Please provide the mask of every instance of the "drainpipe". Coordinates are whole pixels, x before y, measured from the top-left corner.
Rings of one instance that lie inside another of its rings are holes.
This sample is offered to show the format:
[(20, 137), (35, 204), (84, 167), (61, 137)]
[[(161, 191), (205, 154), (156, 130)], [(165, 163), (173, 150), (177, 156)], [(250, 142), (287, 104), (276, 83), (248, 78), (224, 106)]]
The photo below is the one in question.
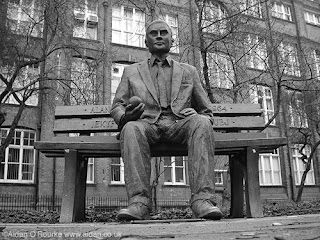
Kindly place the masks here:
[(56, 186), (56, 157), (54, 157), (53, 160), (53, 164), (52, 177), (53, 175), (52, 179), (53, 183), (52, 184), (52, 209), (55, 210), (55, 194), (56, 190), (55, 192)]
[(196, 64), (195, 57), (196, 55), (195, 48), (194, 31), (194, 25), (195, 27), (192, 11), (192, 0), (189, 0), (189, 13), (190, 19), (191, 35), (191, 41), (192, 45), (193, 59), (192, 57), (193, 62), (192, 65), (196, 67), (197, 67)]
[[(105, 56), (104, 54), (103, 65), (103, 73), (102, 80), (103, 78), (102, 87), (102, 104), (106, 104), (106, 89), (107, 71), (107, 67), (109, 56), (108, 58), (109, 52), (109, 48), (105, 45), (110, 43), (105, 43), (109, 40), (107, 40), (107, 23), (108, 25), (107, 16), (107, 12), (109, 4), (107, 1), (104, 1), (103, 3), (103, 7), (104, 11), (103, 18), (104, 19), (103, 26), (104, 30), (103, 31), (103, 49)], [(109, 97), (108, 99), (110, 99)]]

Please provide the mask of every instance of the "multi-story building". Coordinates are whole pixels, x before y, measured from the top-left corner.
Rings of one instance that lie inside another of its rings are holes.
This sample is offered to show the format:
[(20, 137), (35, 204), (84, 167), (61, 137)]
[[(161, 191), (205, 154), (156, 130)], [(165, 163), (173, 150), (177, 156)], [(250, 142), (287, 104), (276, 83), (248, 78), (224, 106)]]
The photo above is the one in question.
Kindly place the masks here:
[[(132, 0), (114, 1), (92, 0), (61, 1), (63, 15), (55, 12), (43, 19), (43, 5), (37, 0), (8, 0), (3, 11), (7, 16), (6, 25), (18, 36), (28, 36), (41, 44), (53, 42), (56, 49), (45, 61), (25, 67), (19, 74), (29, 79), (38, 75), (52, 80), (49, 84), (55, 90), (48, 93), (44, 90), (30, 98), (10, 144), (6, 150), (4, 160), (0, 166), (0, 185), (1, 193), (7, 193), (61, 196), (63, 180), (64, 159), (45, 158), (33, 148), (34, 141), (40, 139), (48, 139), (52, 136), (53, 110), (55, 105), (111, 104), (125, 66), (141, 61), (149, 57), (149, 53), (144, 43), (146, 25), (154, 19), (160, 18), (166, 21), (172, 28), (175, 41), (171, 53), (172, 58), (197, 66), (202, 77), (207, 76), (201, 67), (207, 65), (210, 85), (204, 85), (215, 94), (216, 100), (223, 102), (253, 102), (261, 104), (265, 120), (269, 125), (265, 131), (271, 136), (285, 136), (290, 140), (288, 145), (268, 154), (261, 154), (259, 162), (261, 193), (263, 199), (291, 199), (295, 197), (305, 168), (298, 150), (303, 141), (295, 135), (296, 130), (312, 128), (310, 120), (302, 110), (305, 92), (292, 85), (296, 82), (302, 82), (306, 79), (320, 79), (320, 0), (308, 1), (297, 0), (275, 1), (252, 0), (224, 1), (207, 1), (198, 5), (192, 0), (154, 0), (146, 1)], [(117, 157), (108, 159), (88, 159), (87, 196), (118, 197), (125, 197), (123, 161)], [(188, 186), (187, 157), (155, 159), (160, 165), (160, 175), (157, 189), (159, 198), (188, 198), (190, 194)], [(320, 154), (316, 151), (305, 182), (303, 199), (320, 199)], [(228, 163), (222, 156), (216, 168), (216, 191), (225, 197), (228, 190)], [(18, 108), (12, 95), (1, 103), (1, 111), (7, 112), (6, 120), (1, 127), (1, 135), (4, 139)], [(53, 31), (51, 24), (53, 19), (59, 21), (63, 34), (57, 35), (50, 41)], [(309, 155), (312, 147), (306, 146), (303, 151)], [(316, 142), (318, 138), (314, 130), (312, 143)], [(36, 21), (35, 28), (30, 28), (31, 21)], [(37, 54), (30, 54), (25, 58), (33, 56), (37, 60)], [(4, 89), (4, 84), (0, 82), (0, 89)], [(65, 43), (75, 44), (72, 48)], [(6, 68), (3, 62), (1, 70)], [(278, 83), (284, 84), (280, 89)], [(21, 37), (22, 41), (29, 39)]]

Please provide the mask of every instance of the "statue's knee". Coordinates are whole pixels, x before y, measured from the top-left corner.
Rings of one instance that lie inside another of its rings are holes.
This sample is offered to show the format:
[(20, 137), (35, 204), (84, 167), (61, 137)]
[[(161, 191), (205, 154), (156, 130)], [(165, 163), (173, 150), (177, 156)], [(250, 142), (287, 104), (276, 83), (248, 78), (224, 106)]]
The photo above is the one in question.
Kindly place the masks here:
[(202, 115), (197, 114), (197, 115), (192, 116), (192, 120), (191, 120), (197, 128), (210, 128), (211, 130), (212, 126), (211, 122), (209, 118), (209, 117)]
[(121, 132), (121, 135), (124, 136), (132, 136), (137, 134), (143, 132), (143, 131), (142, 127), (140, 123), (136, 121), (130, 121), (126, 123), (123, 128)]

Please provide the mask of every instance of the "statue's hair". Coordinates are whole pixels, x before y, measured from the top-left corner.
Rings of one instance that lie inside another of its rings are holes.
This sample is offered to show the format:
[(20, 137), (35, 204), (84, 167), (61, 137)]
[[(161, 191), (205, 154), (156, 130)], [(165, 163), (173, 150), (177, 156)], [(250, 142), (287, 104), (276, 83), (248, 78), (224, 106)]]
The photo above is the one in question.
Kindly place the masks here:
[(146, 33), (147, 33), (151, 25), (155, 24), (156, 23), (161, 23), (165, 24), (168, 28), (170, 34), (172, 37), (172, 31), (171, 27), (167, 24), (168, 23), (163, 20), (159, 19), (158, 19), (156, 20), (155, 20), (148, 24), (146, 28)]

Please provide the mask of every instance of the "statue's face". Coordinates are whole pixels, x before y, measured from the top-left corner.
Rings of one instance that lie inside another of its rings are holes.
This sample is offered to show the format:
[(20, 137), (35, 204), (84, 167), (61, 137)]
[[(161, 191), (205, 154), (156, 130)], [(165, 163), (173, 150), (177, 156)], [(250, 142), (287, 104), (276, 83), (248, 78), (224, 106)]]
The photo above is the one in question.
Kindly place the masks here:
[(146, 34), (146, 38), (145, 43), (151, 53), (167, 53), (169, 52), (173, 42), (172, 37), (171, 30), (170, 30), (168, 25), (162, 22), (156, 22), (154, 23), (148, 27)]

